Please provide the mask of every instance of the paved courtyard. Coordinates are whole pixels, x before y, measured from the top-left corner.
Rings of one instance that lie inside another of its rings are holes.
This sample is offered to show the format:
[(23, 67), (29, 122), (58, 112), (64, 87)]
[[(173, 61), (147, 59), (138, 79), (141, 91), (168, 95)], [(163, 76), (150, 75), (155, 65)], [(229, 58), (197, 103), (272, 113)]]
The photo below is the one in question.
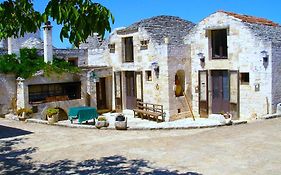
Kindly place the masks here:
[(39, 174), (196, 174), (260, 174), (281, 175), (281, 118), (254, 122), (244, 125), (239, 125), (224, 127), (187, 130), (166, 130), (124, 131), (69, 128), (31, 123), (27, 123), (4, 119), (0, 119), (0, 174), (26, 174), (30, 173)]

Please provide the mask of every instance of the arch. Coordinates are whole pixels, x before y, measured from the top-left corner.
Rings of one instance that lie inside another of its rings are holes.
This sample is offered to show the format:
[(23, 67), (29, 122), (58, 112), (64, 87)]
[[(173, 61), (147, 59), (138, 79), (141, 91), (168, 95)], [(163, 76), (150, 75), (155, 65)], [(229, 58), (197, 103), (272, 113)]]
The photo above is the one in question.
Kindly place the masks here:
[(185, 71), (183, 70), (178, 70), (175, 75), (175, 93), (176, 97), (183, 96), (183, 93), (185, 89)]

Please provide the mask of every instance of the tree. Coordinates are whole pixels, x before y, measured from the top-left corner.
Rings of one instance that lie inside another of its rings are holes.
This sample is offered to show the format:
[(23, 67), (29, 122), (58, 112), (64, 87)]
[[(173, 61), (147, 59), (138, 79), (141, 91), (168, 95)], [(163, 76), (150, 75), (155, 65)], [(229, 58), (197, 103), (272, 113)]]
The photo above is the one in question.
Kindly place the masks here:
[(33, 33), (37, 31), (41, 27), (42, 23), (45, 23), (51, 18), (57, 22), (57, 24), (62, 25), (62, 28), (60, 34), (61, 41), (64, 38), (68, 39), (70, 43), (78, 47), (81, 42), (85, 42), (88, 37), (89, 36), (95, 33), (99, 33), (103, 37), (106, 31), (111, 31), (110, 22), (114, 23), (114, 18), (111, 12), (105, 7), (98, 3), (95, 3), (90, 0), (50, 0), (42, 14), (34, 9), (32, 0), (6, 0), (0, 4), (0, 39), (4, 39), (10, 37), (15, 37), (24, 36), (24, 34), (28, 32)]

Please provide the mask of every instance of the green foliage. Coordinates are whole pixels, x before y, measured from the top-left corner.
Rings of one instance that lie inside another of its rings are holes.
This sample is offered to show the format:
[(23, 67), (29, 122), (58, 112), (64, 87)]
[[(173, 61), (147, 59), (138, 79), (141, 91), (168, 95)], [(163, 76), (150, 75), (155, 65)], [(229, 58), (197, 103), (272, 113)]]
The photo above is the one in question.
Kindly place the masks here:
[(37, 11), (34, 10), (32, 1), (30, 0), (6, 0), (0, 4), (0, 39), (1, 39), (13, 36), (17, 37), (18, 36), (23, 36), (27, 32), (33, 33), (37, 31), (40, 27), (43, 19), (41, 14)]
[(59, 113), (59, 109), (55, 108), (48, 108), (46, 112), (46, 114), (49, 118), (50, 117), (54, 115)]
[(31, 109), (29, 108), (21, 108), (17, 110), (16, 113), (18, 116), (23, 116), (21, 115), (25, 112), (26, 115), (31, 115), (33, 113)]
[(37, 72), (42, 70), (44, 71), (44, 75), (48, 76), (54, 73), (58, 74), (67, 73), (79, 73), (80, 69), (79, 68), (74, 66), (62, 59), (54, 58), (53, 64), (49, 63), (45, 63), (43, 57), (37, 55), (37, 50), (35, 49), (21, 49), (20, 51), (20, 55), (17, 59), (16, 55), (6, 55), (0, 56), (0, 73), (6, 73), (4, 74), (12, 73), (16, 75), (18, 77), (24, 78), (26, 79), (31, 77)]
[(97, 120), (100, 121), (107, 121), (106, 117), (104, 116), (99, 116)]
[(85, 42), (88, 37), (89, 36), (95, 33), (98, 33), (104, 37), (105, 31), (111, 31), (110, 22), (114, 23), (114, 18), (109, 10), (105, 7), (98, 3), (95, 3), (90, 0), (50, 0), (48, 4), (45, 9), (45, 13), (41, 14), (37, 11), (35, 11), (33, 5), (32, 0), (6, 0), (0, 4), (0, 39), (1, 39), (13, 36), (17, 37), (22, 36), (27, 32), (36, 32), (40, 27), (43, 22), (47, 22), (50, 17), (62, 26), (60, 34), (60, 38), (63, 42), (63, 38), (67, 38), (71, 44), (74, 44), (77, 48), (81, 42)]

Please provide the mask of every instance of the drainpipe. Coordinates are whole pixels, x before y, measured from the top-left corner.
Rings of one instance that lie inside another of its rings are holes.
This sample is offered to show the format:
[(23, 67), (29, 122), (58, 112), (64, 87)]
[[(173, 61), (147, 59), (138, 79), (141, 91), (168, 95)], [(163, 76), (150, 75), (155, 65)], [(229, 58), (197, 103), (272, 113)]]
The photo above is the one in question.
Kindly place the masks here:
[(52, 64), (53, 58), (53, 54), (52, 37), (52, 26), (49, 20), (47, 23), (46, 21), (44, 28), (43, 26), (44, 32), (44, 37), (43, 35), (44, 41), (44, 62), (51, 62)]

